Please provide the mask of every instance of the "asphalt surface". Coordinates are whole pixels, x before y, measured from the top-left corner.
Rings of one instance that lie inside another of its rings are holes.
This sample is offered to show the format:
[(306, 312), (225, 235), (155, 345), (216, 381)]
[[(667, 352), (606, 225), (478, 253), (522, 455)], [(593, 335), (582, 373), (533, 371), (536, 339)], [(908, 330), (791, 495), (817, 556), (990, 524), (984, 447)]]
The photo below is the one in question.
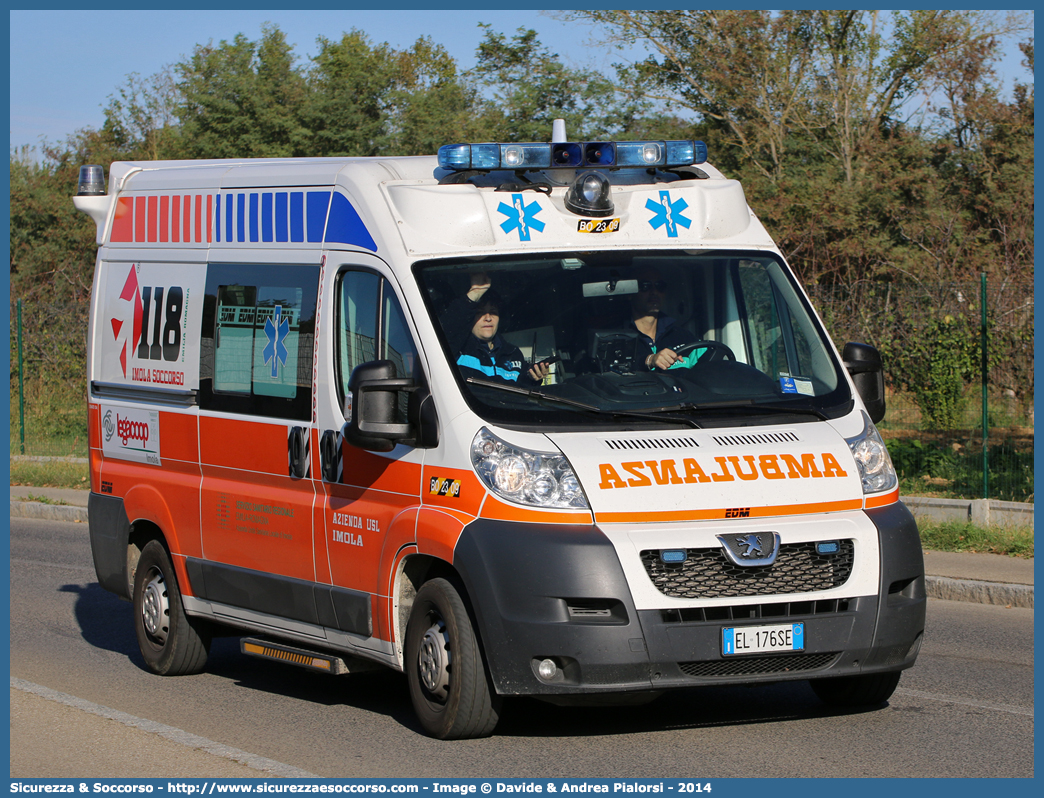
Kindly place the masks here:
[[(312, 776), (303, 771), (71, 696), (19, 679), (11, 678), (11, 773), (13, 778), (117, 778), (128, 772), (164, 777), (175, 771), (182, 778), (288, 778)], [(995, 555), (925, 551), (926, 581), (929, 598), (1033, 608), (1034, 561)], [(87, 491), (11, 486), (11, 515), (87, 524)], [(111, 740), (115, 736), (123, 742), (119, 746), (105, 745), (105, 756), (98, 757), (98, 739)], [(162, 763), (154, 774), (141, 772), (142, 759)]]

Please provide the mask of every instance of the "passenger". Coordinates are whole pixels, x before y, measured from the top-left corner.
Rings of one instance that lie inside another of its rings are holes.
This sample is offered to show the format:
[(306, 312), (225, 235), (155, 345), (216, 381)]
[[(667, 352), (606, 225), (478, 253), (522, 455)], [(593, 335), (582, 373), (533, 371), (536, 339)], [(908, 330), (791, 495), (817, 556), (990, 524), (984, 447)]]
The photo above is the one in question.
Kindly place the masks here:
[(496, 292), (490, 289), (490, 279), (485, 272), (471, 275), (471, 286), (466, 295), (451, 303), (444, 326), (452, 346), (456, 346), (462, 337), (456, 362), (463, 375), (530, 388), (538, 386), (549, 373), (551, 367), (545, 362), (527, 366), (519, 348), (508, 342), (499, 334), (500, 314), (500, 299)]
[(638, 291), (631, 299), (631, 322), (639, 334), (639, 357), (645, 353), (641, 360), (646, 370), (690, 367), (705, 350), (699, 349), (680, 359), (674, 350), (684, 345), (698, 340), (694, 335), (676, 324), (673, 318), (663, 313), (662, 309), (668, 285), (662, 278), (658, 270), (652, 267), (644, 267), (637, 272)]

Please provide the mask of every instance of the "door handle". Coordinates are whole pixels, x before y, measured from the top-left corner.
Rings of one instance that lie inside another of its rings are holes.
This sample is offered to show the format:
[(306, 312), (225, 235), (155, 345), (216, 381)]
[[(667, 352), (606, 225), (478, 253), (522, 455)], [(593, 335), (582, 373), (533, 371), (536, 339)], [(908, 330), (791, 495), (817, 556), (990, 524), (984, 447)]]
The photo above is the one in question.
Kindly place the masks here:
[(309, 465), (309, 442), (308, 427), (294, 426), (289, 429), (288, 440), (288, 459), (289, 475), (293, 478), (304, 478), (308, 475)]
[(329, 482), (340, 483), (342, 473), (342, 435), (334, 430), (325, 430), (320, 441), (321, 469), (323, 480)]

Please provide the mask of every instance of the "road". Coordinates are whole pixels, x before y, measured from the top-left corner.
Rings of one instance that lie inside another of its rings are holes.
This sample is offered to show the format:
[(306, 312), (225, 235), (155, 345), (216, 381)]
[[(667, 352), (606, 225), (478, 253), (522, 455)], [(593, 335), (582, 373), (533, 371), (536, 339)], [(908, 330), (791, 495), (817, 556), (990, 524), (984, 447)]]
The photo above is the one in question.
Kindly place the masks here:
[[(750, 688), (723, 688), (681, 691), (641, 708), (562, 708), (527, 699), (509, 701), (493, 738), (447, 743), (423, 737), (414, 719), (403, 675), (388, 671), (337, 678), (241, 656), (236, 638), (216, 639), (206, 674), (166, 679), (146, 672), (135, 642), (130, 604), (98, 588), (92, 567), (86, 525), (11, 518), (11, 676), (309, 772), (330, 777), (811, 777), (1031, 777), (1033, 773), (1033, 610), (930, 600), (927, 632), (918, 665), (906, 673), (889, 705), (869, 711), (840, 712), (823, 708), (805, 682)], [(179, 776), (173, 760), (168, 775)]]

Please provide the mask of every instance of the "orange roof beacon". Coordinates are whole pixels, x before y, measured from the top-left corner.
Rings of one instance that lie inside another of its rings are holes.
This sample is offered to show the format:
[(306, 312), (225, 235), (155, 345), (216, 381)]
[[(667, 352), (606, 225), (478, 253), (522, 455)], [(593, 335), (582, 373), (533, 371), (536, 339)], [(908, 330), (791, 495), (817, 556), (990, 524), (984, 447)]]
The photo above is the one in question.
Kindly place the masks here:
[(166, 676), (202, 671), (214, 632), (241, 635), (243, 653), (338, 675), (382, 665), (405, 672), (420, 724), (436, 738), (469, 738), (492, 733), (503, 701), (519, 694), (556, 701), (631, 701), (686, 687), (807, 679), (827, 704), (874, 704), (886, 700), (917, 657), (926, 617), (923, 563), (915, 521), (899, 499), (896, 475), (876, 426), (885, 413), (882, 362), (873, 346), (849, 342), (839, 354), (775, 243), (748, 207), (742, 187), (709, 165), (699, 141), (569, 142), (558, 124), (551, 143), (451, 144), (429, 157), (124, 162), (83, 168), (76, 206), (96, 220), (98, 249), (89, 330), (90, 536), (99, 583), (133, 603), (137, 637), (148, 668)]

